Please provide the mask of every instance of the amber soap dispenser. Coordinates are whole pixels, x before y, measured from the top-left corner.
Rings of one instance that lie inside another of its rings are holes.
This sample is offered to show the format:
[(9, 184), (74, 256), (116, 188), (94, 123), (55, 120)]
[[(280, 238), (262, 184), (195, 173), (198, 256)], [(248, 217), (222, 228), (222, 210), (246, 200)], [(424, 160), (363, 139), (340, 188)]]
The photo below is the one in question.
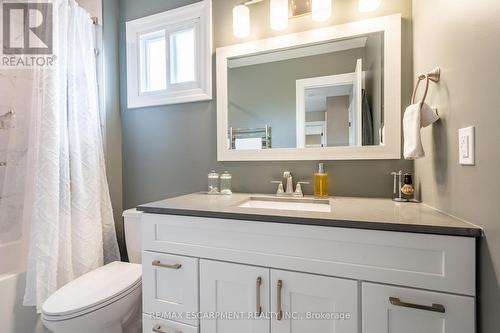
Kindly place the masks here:
[(323, 163), (319, 163), (319, 166), (318, 171), (314, 176), (314, 196), (317, 198), (325, 198), (329, 196), (328, 191), (328, 175), (325, 171)]

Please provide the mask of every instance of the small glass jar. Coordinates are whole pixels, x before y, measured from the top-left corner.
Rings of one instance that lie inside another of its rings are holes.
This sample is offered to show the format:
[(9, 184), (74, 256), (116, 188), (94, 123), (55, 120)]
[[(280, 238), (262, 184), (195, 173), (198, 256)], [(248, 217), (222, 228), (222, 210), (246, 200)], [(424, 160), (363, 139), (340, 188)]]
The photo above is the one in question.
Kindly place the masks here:
[(208, 194), (213, 195), (219, 194), (219, 181), (220, 177), (218, 173), (214, 170), (212, 170), (208, 175)]
[(226, 171), (220, 176), (220, 178), (221, 194), (226, 195), (231, 195), (232, 193), (231, 187), (232, 175)]

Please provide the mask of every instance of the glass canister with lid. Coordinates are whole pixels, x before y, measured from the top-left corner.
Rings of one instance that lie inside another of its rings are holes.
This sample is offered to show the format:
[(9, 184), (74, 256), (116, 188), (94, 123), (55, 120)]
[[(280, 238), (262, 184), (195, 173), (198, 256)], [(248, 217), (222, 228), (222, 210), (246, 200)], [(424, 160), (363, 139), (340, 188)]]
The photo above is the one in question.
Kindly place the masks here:
[(231, 195), (232, 193), (231, 183), (232, 181), (232, 175), (227, 171), (226, 171), (220, 176), (220, 180), (221, 194), (226, 195)]
[(213, 195), (220, 194), (219, 189), (219, 181), (220, 177), (218, 173), (214, 170), (212, 170), (208, 175), (208, 193), (209, 195)]

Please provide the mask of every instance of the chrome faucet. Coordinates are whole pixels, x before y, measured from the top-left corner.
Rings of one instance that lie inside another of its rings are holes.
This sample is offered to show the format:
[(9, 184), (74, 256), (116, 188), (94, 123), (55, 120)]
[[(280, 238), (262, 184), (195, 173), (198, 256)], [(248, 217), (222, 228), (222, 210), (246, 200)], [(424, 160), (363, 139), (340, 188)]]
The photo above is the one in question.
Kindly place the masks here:
[(290, 171), (284, 171), (283, 176), (283, 177), (286, 181), (285, 192), (286, 195), (291, 195), (294, 193), (293, 184), (293, 177)]
[(302, 184), (309, 184), (309, 182), (297, 182), (297, 184), (295, 189), (294, 191), (293, 182), (293, 177), (291, 172), (290, 171), (286, 171), (283, 173), (283, 177), (286, 181), (284, 187), (282, 181), (272, 181), (271, 183), (277, 184), (278, 186), (276, 193), (277, 196), (290, 196), (303, 197), (304, 195), (302, 189)]

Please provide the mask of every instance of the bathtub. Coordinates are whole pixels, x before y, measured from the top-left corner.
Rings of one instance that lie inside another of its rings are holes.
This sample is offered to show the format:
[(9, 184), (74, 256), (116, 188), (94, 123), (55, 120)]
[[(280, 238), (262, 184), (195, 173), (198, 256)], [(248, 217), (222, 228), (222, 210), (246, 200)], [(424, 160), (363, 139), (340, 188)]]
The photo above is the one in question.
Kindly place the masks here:
[(22, 305), (24, 293), (26, 273), (22, 271), (26, 268), (26, 248), (24, 240), (0, 245), (0, 320), (2, 333), (49, 333), (49, 331), (45, 330), (39, 316), (34, 307), (25, 307)]
[(2, 333), (49, 333), (49, 331), (45, 330), (39, 316), (34, 307), (25, 307), (22, 305), (25, 283), (25, 273), (19, 273), (15, 274), (4, 274), (0, 275), (0, 295), (3, 295), (0, 299), (0, 321), (2, 328)]

